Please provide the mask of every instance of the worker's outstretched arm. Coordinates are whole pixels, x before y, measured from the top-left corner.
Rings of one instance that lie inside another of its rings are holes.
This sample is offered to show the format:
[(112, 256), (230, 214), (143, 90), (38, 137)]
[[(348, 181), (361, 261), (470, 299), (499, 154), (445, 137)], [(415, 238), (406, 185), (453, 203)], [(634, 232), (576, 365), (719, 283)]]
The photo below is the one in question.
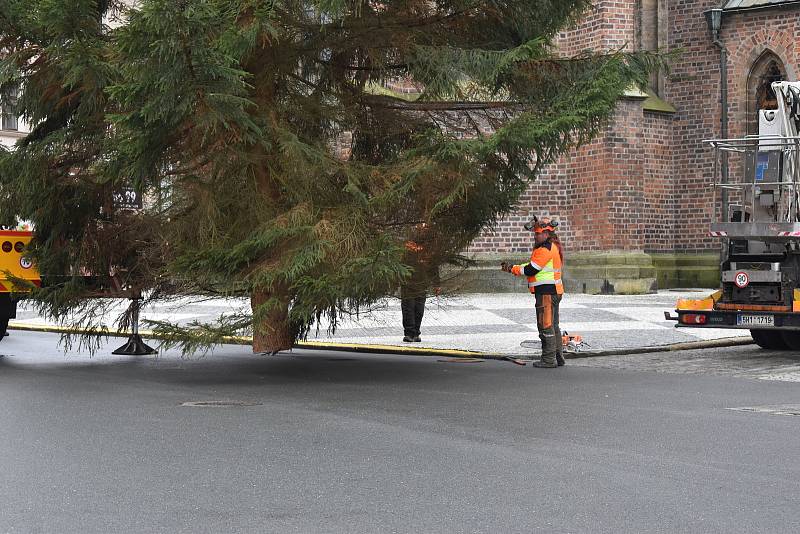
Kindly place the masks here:
[(525, 264), (517, 265), (512, 265), (504, 262), (500, 264), (502, 270), (508, 272), (517, 276), (534, 276), (542, 269), (537, 264), (530, 262)]
[(513, 266), (511, 272), (517, 276), (525, 276), (529, 277), (534, 276), (540, 272), (541, 268), (533, 262), (530, 262), (525, 264)]

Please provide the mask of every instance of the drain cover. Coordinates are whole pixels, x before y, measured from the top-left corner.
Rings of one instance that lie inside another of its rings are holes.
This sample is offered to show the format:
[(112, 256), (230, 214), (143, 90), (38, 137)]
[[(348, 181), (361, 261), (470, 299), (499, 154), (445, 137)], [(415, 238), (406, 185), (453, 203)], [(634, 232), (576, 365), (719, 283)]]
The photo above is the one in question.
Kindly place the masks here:
[(244, 407), (261, 405), (263, 403), (244, 401), (236, 401), (214, 400), (209, 401), (193, 401), (181, 403), (180, 406), (189, 407)]
[(761, 406), (728, 408), (727, 410), (756, 413), (761, 413), (773, 415), (794, 416), (800, 416), (800, 404), (793, 404), (791, 405), (771, 405)]

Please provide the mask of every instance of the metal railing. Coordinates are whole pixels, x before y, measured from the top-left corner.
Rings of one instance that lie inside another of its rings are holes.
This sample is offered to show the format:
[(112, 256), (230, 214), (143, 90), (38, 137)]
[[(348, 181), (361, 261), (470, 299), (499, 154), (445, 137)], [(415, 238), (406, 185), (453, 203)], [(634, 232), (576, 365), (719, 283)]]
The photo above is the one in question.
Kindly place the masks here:
[[(800, 149), (800, 136), (747, 136), (740, 138), (703, 140), (714, 148), (713, 183), (715, 189), (740, 192), (743, 210), (746, 214), (746, 204), (749, 200), (749, 212), (752, 218), (757, 213), (756, 204), (758, 194), (765, 190), (777, 191), (780, 198), (772, 220), (751, 220), (746, 222), (771, 223), (800, 223)], [(779, 181), (758, 180), (758, 153), (778, 152), (783, 155)], [(727, 160), (732, 153), (743, 156), (744, 169), (740, 176), (740, 181), (724, 183), (719, 179), (723, 160)], [(724, 210), (715, 210), (714, 222), (730, 222), (730, 213), (723, 213)], [(748, 161), (752, 162), (752, 171), (748, 177), (747, 166)], [(743, 212), (741, 222), (745, 222)]]

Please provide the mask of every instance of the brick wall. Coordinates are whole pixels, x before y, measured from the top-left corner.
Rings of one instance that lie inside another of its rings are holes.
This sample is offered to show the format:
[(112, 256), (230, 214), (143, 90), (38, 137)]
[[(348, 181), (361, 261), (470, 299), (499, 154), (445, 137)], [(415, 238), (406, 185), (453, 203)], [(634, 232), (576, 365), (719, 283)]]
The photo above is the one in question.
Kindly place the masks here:
[(720, 136), (719, 91), (719, 50), (712, 44), (703, 11), (720, 5), (719, 0), (681, 0), (669, 2), (669, 46), (670, 50), (681, 49), (682, 53), (673, 64), (670, 75), (665, 84), (665, 98), (679, 110), (674, 119), (672, 159), (674, 168), (674, 216), (680, 229), (675, 238), (673, 248), (677, 251), (701, 251), (718, 247), (718, 240), (707, 237), (708, 227), (711, 221), (714, 207), (713, 189), (710, 185), (713, 180), (713, 159), (711, 150), (702, 144), (702, 140)]
[(673, 250), (675, 226), (674, 221), (674, 162), (672, 158), (673, 144), (673, 128), (674, 118), (672, 114), (645, 112), (643, 116), (643, 124), (641, 136), (641, 149), (643, 161), (643, 192), (644, 202), (641, 219), (641, 224), (643, 235), (643, 244), (642, 249), (646, 252), (667, 252)]
[(638, 40), (637, 35), (639, 24), (637, 0), (620, 1), (610, 0), (601, 0), (594, 3), (577, 27), (560, 33), (555, 43), (560, 51), (565, 55), (574, 55), (584, 50), (614, 50), (622, 48), (632, 50), (636, 48)]
[[(702, 11), (718, 6), (719, 2), (687, 0), (670, 3), (670, 45), (671, 49), (682, 48), (684, 52), (674, 66), (666, 88), (666, 98), (679, 109), (675, 122), (673, 159), (675, 167), (675, 213), (678, 220), (695, 220), (698, 224), (685, 226), (675, 241), (674, 249), (691, 251), (717, 248), (717, 240), (706, 237), (705, 232), (714, 215), (712, 206), (713, 192), (708, 184), (712, 181), (713, 161), (711, 152), (701, 144), (701, 140), (720, 136), (721, 128), (719, 106), (720, 84), (719, 50), (712, 44)], [(797, 80), (800, 30), (800, 9), (794, 7), (725, 14), (721, 38), (728, 51), (728, 89), (729, 137), (739, 137), (747, 134), (748, 77), (753, 66), (765, 51), (770, 50), (780, 57), (791, 80)], [(732, 159), (731, 177), (741, 176), (740, 164)]]
[[(553, 215), (562, 221), (561, 235), (571, 251), (642, 250), (649, 252), (698, 252), (718, 249), (719, 241), (706, 235), (718, 202), (714, 202), (712, 152), (701, 140), (720, 137), (720, 85), (719, 50), (712, 44), (703, 11), (721, 5), (718, 0), (660, 0), (657, 7), (660, 19), (659, 42), (669, 50), (683, 50), (660, 85), (661, 96), (678, 109), (676, 114), (642, 112), (639, 100), (621, 101), (616, 115), (600, 138), (546, 169), (521, 200), (519, 210), (473, 243), (470, 252), (527, 252), (531, 238), (520, 228), (531, 213)], [(780, 58), (790, 80), (797, 80), (800, 67), (800, 7), (790, 7), (726, 14), (721, 35), (729, 53), (729, 117), (731, 137), (745, 135), (748, 116), (748, 77), (753, 66), (767, 49)], [(566, 56), (587, 48), (602, 50), (645, 45), (640, 36), (644, 27), (646, 38), (655, 3), (635, 0), (597, 2), (578, 28), (560, 34), (557, 43)], [(642, 5), (651, 11), (638, 12)]]
[(554, 216), (562, 223), (559, 233), (571, 251), (632, 250), (669, 250), (672, 213), (672, 163), (670, 157), (672, 116), (667, 114), (643, 112), (641, 99), (626, 99), (619, 104), (616, 116), (599, 138), (547, 168), (541, 177), (528, 190), (520, 201), (520, 209), (473, 243), (472, 252), (521, 253), (530, 249), (530, 234), (522, 229), (522, 225), (533, 214)]
[(746, 134), (746, 125), (749, 119), (747, 102), (750, 96), (748, 90), (748, 78), (752, 67), (765, 52), (771, 52), (780, 59), (790, 80), (797, 80), (800, 69), (800, 8), (780, 10), (763, 11), (752, 14), (732, 14), (726, 18), (722, 36), (729, 52), (729, 111), (732, 136), (742, 136)]
[[(640, 100), (627, 100), (619, 103), (617, 115), (599, 138), (545, 169), (542, 175), (521, 198), (518, 211), (508, 217), (473, 243), (470, 252), (508, 253), (524, 253), (530, 250), (531, 235), (522, 229), (522, 224), (533, 214), (554, 216), (562, 223), (558, 233), (571, 251), (622, 250), (641, 250), (644, 245), (645, 191), (643, 184), (646, 157), (642, 149), (642, 141), (648, 122), (644, 120)], [(586, 49), (603, 50), (633, 49), (637, 40), (638, 24), (637, 1), (599, 1), (586, 15), (578, 28), (561, 33), (556, 42), (563, 55), (575, 55)]]

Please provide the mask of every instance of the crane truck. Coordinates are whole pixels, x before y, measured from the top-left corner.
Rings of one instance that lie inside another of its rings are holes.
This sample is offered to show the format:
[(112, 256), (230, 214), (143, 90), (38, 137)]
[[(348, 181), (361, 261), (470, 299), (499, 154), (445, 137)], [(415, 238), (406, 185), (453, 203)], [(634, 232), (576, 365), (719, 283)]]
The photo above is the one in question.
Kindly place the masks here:
[(716, 209), (708, 235), (722, 239), (721, 275), (720, 289), (704, 299), (680, 299), (676, 306), (677, 317), (665, 311), (665, 318), (677, 321), (678, 328), (708, 328), (749, 329), (754, 342), (764, 349), (783, 350), (800, 350), (800, 136), (800, 82), (773, 82), (772, 88), (777, 98), (777, 109), (763, 109), (758, 112), (758, 134), (733, 139), (716, 139), (704, 141), (714, 152), (714, 189), (722, 209)]

